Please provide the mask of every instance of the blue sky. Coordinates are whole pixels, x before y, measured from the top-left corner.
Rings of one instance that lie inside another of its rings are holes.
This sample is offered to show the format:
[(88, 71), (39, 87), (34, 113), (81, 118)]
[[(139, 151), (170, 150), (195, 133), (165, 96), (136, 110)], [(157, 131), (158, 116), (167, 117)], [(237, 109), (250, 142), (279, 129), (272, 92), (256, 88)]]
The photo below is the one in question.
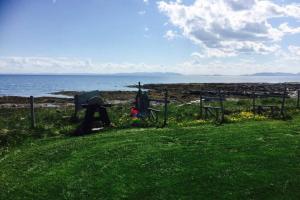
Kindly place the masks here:
[(267, 71), (300, 72), (300, 5), (298, 1), (221, 0), (185, 0), (179, 1), (129, 0), (0, 0), (0, 73), (99, 73), (168, 71), (191, 74), (241, 74)]

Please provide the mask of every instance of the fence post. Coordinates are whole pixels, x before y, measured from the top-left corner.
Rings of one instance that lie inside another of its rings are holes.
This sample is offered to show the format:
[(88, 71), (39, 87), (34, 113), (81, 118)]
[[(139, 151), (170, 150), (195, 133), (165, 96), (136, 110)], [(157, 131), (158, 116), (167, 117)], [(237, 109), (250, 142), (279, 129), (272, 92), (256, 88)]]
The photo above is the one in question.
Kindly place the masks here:
[(218, 91), (219, 95), (219, 97), (221, 112), (221, 123), (225, 122), (224, 121), (224, 110), (223, 97), (220, 90)]
[(34, 107), (34, 97), (32, 96), (30, 96), (30, 103), (31, 117), (31, 128), (35, 128), (36, 126), (35, 114)]
[(285, 84), (283, 95), (282, 98), (281, 111), (280, 110), (282, 118), (284, 119), (285, 117), (285, 112), (284, 114), (285, 108), (286, 98), (287, 92), (287, 88)]
[(142, 83), (138, 82), (138, 94), (136, 96), (136, 100), (135, 98), (136, 104), (136, 106), (139, 111), (141, 108), (141, 99), (142, 93), (141, 84)]
[(199, 96), (200, 100), (199, 102), (200, 110), (199, 108), (200, 115), (199, 115), (201, 120), (202, 118), (203, 120), (203, 106), (202, 97), (202, 93), (200, 90), (200, 98)]
[(254, 108), (252, 108), (254, 116), (255, 116), (256, 112), (256, 94), (255, 94), (256, 92), (255, 88), (252, 93), (252, 107)]
[(167, 124), (167, 117), (168, 119), (167, 112), (168, 98), (168, 91), (166, 88), (165, 90), (164, 105), (164, 121), (163, 126), (164, 128)]
[(74, 101), (75, 107), (74, 115), (72, 119), (75, 120), (79, 119), (78, 118), (77, 114), (78, 116), (79, 104), (78, 94), (77, 93), (74, 97)]
[(300, 90), (297, 90), (297, 107), (299, 110), (300, 106)]

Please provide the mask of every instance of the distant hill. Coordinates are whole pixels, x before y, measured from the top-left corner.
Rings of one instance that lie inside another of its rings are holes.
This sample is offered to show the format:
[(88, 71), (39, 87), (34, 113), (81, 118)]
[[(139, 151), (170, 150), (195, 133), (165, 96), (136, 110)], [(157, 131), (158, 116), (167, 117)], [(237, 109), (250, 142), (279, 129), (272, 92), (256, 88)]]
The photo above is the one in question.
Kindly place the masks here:
[(165, 72), (135, 72), (131, 73), (116, 73), (108, 74), (90, 73), (24, 73), (6, 74), (1, 74), (0, 72), (0, 75), (47, 75), (52, 76), (63, 75), (61, 76), (68, 75), (77, 75), (98, 76), (96, 75), (103, 76), (179, 76), (183, 75), (179, 73)]
[(247, 76), (300, 76), (300, 73), (292, 73), (276, 72), (264, 72), (260, 73), (257, 73), (249, 75)]
[(118, 73), (112, 74), (110, 75), (125, 76), (180, 76), (183, 74), (168, 72), (138, 72), (134, 73)]

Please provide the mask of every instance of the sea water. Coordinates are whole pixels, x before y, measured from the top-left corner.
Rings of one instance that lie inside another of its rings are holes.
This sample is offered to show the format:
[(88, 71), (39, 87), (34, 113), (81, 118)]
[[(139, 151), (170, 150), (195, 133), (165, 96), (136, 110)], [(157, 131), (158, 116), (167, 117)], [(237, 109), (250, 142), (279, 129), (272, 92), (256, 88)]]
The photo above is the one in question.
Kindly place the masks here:
[(300, 76), (212, 76), (190, 75), (0, 75), (0, 96), (28, 96), (32, 95), (37, 97), (40, 96), (55, 96), (51, 93), (62, 91), (83, 91), (100, 90), (105, 91), (128, 90), (135, 90), (134, 88), (130, 88), (126, 86), (138, 84), (139, 80), (142, 84), (153, 83), (232, 83), (261, 82), (268, 83), (291, 82), (300, 82)]

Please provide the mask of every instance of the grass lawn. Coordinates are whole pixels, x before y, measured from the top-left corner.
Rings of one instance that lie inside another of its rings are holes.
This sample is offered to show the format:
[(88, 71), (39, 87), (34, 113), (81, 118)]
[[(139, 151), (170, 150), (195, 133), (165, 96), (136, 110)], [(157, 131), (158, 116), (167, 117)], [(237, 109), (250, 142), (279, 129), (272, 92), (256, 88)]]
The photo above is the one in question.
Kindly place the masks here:
[(206, 124), (158, 129), (154, 128), (120, 129), (106, 131), (83, 137), (57, 137), (35, 140), (29, 140), (21, 145), (1, 150), (0, 161), (0, 199), (123, 199), (300, 199), (300, 115), (298, 114), (292, 120), (284, 121), (275, 120), (253, 121), (244, 121), (216, 126), (212, 124)]

